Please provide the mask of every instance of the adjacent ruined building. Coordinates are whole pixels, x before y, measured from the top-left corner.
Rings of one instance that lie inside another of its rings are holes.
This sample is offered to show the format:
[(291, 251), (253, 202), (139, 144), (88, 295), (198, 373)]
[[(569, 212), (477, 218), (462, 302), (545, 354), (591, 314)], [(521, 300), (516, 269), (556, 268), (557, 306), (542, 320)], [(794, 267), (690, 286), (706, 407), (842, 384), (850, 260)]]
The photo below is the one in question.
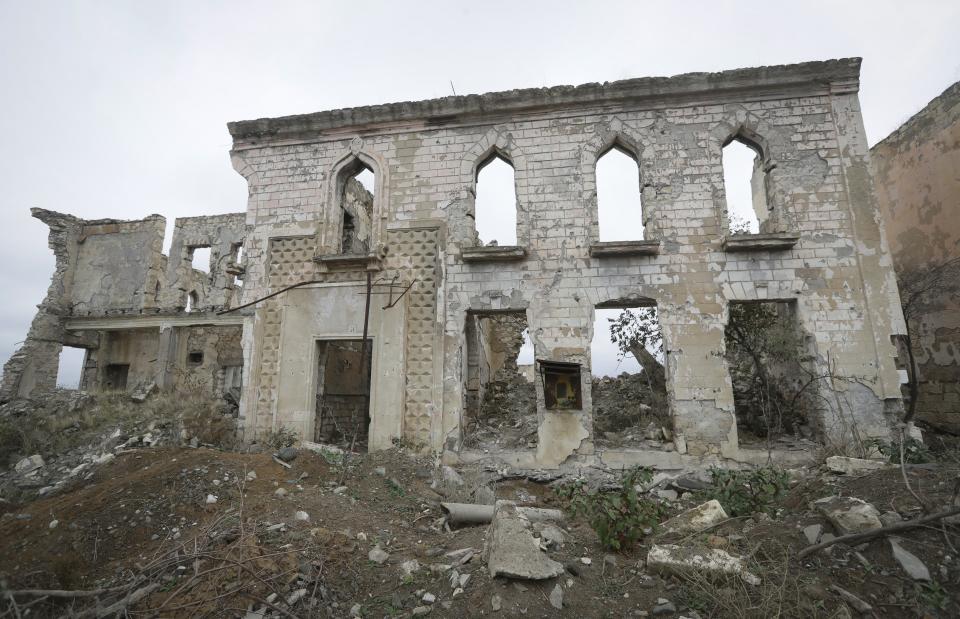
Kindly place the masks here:
[[(495, 457), (518, 466), (555, 467), (572, 458), (615, 466), (638, 463), (673, 466), (705, 458), (751, 461), (792, 455), (776, 445), (741, 445), (733, 383), (725, 352), (730, 308), (768, 306), (778, 321), (792, 325), (806, 373), (802, 392), (817, 395), (804, 423), (817, 441), (850, 443), (888, 434), (891, 422), (903, 412), (895, 337), (905, 333), (897, 286), (874, 194), (858, 98), (859, 58), (802, 64), (444, 98), (230, 123), (232, 165), (250, 185), (246, 214), (178, 219), (170, 257), (161, 254), (163, 219), (86, 221), (45, 211), (34, 213), (51, 227), (50, 243), (58, 259), (54, 280), (24, 345), (4, 370), (3, 399), (52, 388), (61, 345), (88, 348), (84, 387), (123, 388), (148, 380), (172, 389), (194, 380), (220, 392), (239, 385), (239, 421), (245, 441), (257, 440), (282, 427), (313, 440), (355, 442), (380, 450), (397, 442), (443, 452), (447, 460)], [(656, 441), (608, 446), (595, 435), (590, 346), (597, 309), (654, 308), (662, 335), (665, 393)], [(634, 216), (643, 220), (643, 238), (601, 241), (596, 188), (596, 161), (612, 149), (630, 156), (638, 168), (642, 195)], [(507, 162), (514, 172), (516, 243), (482, 243), (477, 232), (477, 174), (495, 158)], [(731, 232), (723, 176), (723, 148), (736, 140), (755, 152), (752, 186), (758, 232)], [(209, 273), (191, 267), (192, 252), (210, 247)], [(515, 353), (525, 340), (533, 346), (532, 362), (519, 365)]]
[(951, 86), (898, 129), (871, 149), (878, 200), (897, 270), (904, 285), (904, 304), (913, 301), (908, 309), (918, 380), (916, 417), (944, 430), (960, 431), (960, 111), (960, 86), (959, 82)]

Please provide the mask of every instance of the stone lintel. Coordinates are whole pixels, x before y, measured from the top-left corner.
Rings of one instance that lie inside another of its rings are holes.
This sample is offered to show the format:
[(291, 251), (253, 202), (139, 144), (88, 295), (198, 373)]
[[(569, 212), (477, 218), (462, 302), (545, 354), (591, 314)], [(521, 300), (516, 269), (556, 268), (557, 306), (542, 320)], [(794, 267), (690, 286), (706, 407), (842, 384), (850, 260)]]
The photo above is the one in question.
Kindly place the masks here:
[(477, 247), (463, 248), (461, 251), (461, 256), (464, 262), (494, 262), (517, 261), (522, 260), (526, 257), (527, 253), (525, 248), (518, 246), (489, 246), (487, 247)]
[(596, 242), (590, 244), (590, 255), (595, 258), (602, 257), (644, 256), (645, 255), (653, 256), (658, 255), (660, 247), (660, 240), (635, 240), (633, 241), (618, 241)]
[(722, 245), (724, 250), (730, 252), (784, 250), (793, 248), (799, 240), (799, 235), (795, 233), (771, 233), (767, 234), (752, 234), (732, 235), (724, 237)]
[(375, 254), (333, 254), (316, 256), (312, 259), (325, 271), (344, 271), (355, 270), (378, 271), (382, 270), (382, 261), (381, 257)]

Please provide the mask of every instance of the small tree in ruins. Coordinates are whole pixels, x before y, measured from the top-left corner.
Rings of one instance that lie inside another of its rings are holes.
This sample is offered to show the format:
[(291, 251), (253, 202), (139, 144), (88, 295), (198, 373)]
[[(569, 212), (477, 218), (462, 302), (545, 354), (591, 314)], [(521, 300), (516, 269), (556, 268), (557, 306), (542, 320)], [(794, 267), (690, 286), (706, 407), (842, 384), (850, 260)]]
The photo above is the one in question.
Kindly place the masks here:
[(628, 353), (632, 354), (641, 367), (651, 391), (662, 392), (666, 387), (664, 366), (660, 360), (663, 356), (663, 341), (662, 334), (657, 318), (657, 309), (652, 307), (645, 307), (634, 310), (626, 309), (615, 319), (608, 319), (611, 324), (610, 328), (611, 340), (619, 348), (621, 360)]

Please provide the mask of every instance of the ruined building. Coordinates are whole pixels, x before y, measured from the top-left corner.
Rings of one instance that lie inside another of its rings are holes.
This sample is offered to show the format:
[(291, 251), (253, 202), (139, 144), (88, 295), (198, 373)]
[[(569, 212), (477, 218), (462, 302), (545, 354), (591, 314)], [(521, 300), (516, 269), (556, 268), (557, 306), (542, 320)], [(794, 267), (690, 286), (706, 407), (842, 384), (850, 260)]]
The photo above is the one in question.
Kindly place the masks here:
[[(726, 323), (734, 305), (774, 302), (782, 320), (795, 321), (811, 371), (805, 392), (819, 395), (808, 420), (818, 440), (851, 442), (888, 434), (891, 421), (902, 411), (900, 366), (893, 338), (905, 332), (896, 283), (876, 204), (858, 98), (859, 58), (781, 66), (444, 98), (230, 123), (232, 165), (249, 183), (249, 200), (245, 214), (178, 219), (170, 256), (161, 255), (163, 219), (87, 221), (39, 210), (34, 214), (50, 226), (57, 271), (25, 344), (4, 368), (3, 399), (52, 388), (61, 345), (86, 347), (85, 387), (130, 388), (147, 380), (172, 389), (193, 381), (220, 392), (239, 386), (239, 424), (248, 442), (284, 426), (311, 440), (355, 440), (379, 450), (399, 441), (464, 460), (493, 455), (519, 466), (555, 467), (571, 457), (613, 465), (636, 463), (679, 465), (692, 458), (766, 459), (768, 452), (739, 444), (732, 382), (724, 355)], [(668, 427), (661, 450), (599, 447), (593, 433), (590, 351), (595, 309), (656, 307), (663, 339)], [(643, 192), (635, 214), (644, 224), (643, 238), (601, 242), (595, 180), (596, 160), (614, 148), (636, 161)], [(477, 235), (475, 202), (477, 173), (495, 157), (510, 164), (515, 177), (515, 244), (484, 244)], [(503, 399), (530, 402), (532, 427), (513, 448), (499, 450), (470, 440), (468, 422), (494, 390)], [(722, 149), (736, 140), (755, 152), (753, 187), (758, 232), (730, 232), (723, 177)], [(534, 349), (533, 366), (520, 368), (511, 358), (522, 328)], [(191, 267), (192, 252), (210, 247), (209, 274)], [(521, 379), (489, 384), (506, 371), (521, 375)], [(356, 180), (361, 174), (373, 175), (367, 189)], [(526, 394), (512, 397), (510, 384)]]
[(960, 432), (960, 111), (960, 85), (960, 81), (951, 86), (903, 125), (871, 149), (878, 200), (897, 270), (904, 283), (904, 303), (914, 299), (907, 311), (911, 316), (911, 331), (919, 380), (916, 410), (917, 418), (944, 429)]

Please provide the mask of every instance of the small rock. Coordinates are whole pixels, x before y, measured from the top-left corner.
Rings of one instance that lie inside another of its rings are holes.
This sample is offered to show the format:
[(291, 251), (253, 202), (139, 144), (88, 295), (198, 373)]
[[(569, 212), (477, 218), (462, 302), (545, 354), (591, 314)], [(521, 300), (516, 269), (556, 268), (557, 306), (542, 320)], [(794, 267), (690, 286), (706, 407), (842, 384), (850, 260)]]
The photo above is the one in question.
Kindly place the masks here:
[(812, 524), (803, 528), (803, 532), (809, 544), (815, 544), (819, 541), (823, 528), (821, 524)]
[(286, 600), (287, 606), (292, 606), (295, 604), (307, 594), (307, 589), (303, 588), (296, 590), (289, 595)]
[(211, 504), (216, 504), (218, 500), (218, 497), (214, 495), (210, 494), (208, 494), (206, 498), (206, 504), (210, 505)]
[(676, 607), (670, 600), (663, 598), (658, 598), (656, 605), (652, 608), (651, 614), (655, 616), (669, 615), (676, 613)]
[(884, 526), (888, 526), (902, 522), (903, 520), (899, 513), (892, 511), (888, 511), (881, 514), (879, 518), (881, 522)]
[(56, 529), (59, 524), (59, 520), (55, 519), (49, 522), (49, 529)]
[(493, 595), (491, 599), (491, 605), (493, 612), (499, 612), (502, 607), (502, 598), (498, 595)]
[(563, 589), (559, 583), (554, 587), (549, 596), (550, 605), (559, 610), (563, 608)]
[(841, 534), (857, 533), (882, 528), (878, 510), (872, 505), (860, 499), (853, 497), (843, 497), (835, 496), (821, 499), (814, 502), (814, 507), (822, 513)]
[(288, 463), (292, 461), (296, 458), (298, 454), (297, 449), (291, 446), (282, 448), (277, 452), (277, 457), (281, 460)]
[(433, 594), (428, 592), (424, 593), (421, 599), (424, 603), (433, 605), (436, 601), (436, 596)]
[(376, 546), (368, 552), (368, 559), (378, 564), (382, 564), (388, 559), (390, 555), (386, 551), (382, 550), (379, 546)]
[(697, 532), (726, 520), (728, 516), (719, 502), (714, 499), (681, 513), (666, 521), (662, 526), (665, 531), (675, 533), (690, 533)]
[(580, 557), (580, 562), (585, 565), (591, 565), (592, 563), (592, 559), (588, 557)]
[(409, 577), (418, 572), (421, 568), (421, 567), (418, 561), (414, 559), (415, 560), (409, 560), (401, 563), (400, 568), (401, 573), (404, 578)]
[(255, 471), (253, 470), (252, 470), (247, 472), (245, 477), (246, 481), (253, 481), (257, 479), (257, 475)]
[(282, 488), (277, 488), (274, 493), (275, 496), (281, 498), (285, 497), (288, 493), (286, 489)]
[(357, 618), (361, 617), (362, 607), (360, 603), (353, 605), (350, 610), (350, 614), (351, 618)]
[(349, 487), (345, 486), (339, 486), (333, 490), (334, 494), (338, 495), (342, 495), (346, 493)]
[(678, 494), (676, 490), (668, 489), (657, 489), (653, 492), (658, 497), (668, 501), (676, 501), (678, 497)]
[(464, 486), (464, 481), (456, 470), (449, 466), (442, 466), (442, 479), (445, 485), (459, 487)]
[(387, 473), (385, 467), (381, 466), (379, 466), (374, 469), (374, 472), (382, 477), (385, 477)]
[(413, 609), (411, 614), (414, 616), (423, 616), (428, 614), (431, 612), (431, 608), (427, 606), (418, 606)]
[(297, 511), (295, 514), (295, 520), (307, 522), (311, 519), (308, 513), (304, 511)]
[(907, 574), (914, 580), (931, 581), (931, 576), (928, 569), (920, 559), (901, 546), (899, 538), (889, 537), (889, 541), (894, 557)]
[(603, 563), (607, 566), (613, 567), (617, 567), (618, 562), (615, 556), (610, 554), (606, 554), (603, 558)]

